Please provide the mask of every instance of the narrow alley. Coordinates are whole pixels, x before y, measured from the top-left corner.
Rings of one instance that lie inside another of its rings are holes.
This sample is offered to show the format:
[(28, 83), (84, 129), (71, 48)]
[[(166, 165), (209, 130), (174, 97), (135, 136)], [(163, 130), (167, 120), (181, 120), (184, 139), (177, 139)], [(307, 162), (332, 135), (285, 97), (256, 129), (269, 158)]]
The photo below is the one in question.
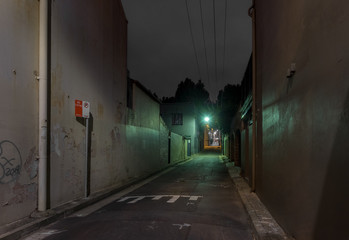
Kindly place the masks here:
[(170, 168), (161, 176), (124, 196), (120, 196), (107, 206), (97, 205), (92, 213), (88, 208), (48, 226), (22, 239), (29, 240), (44, 239), (48, 240), (59, 239), (71, 240), (106, 239), (178, 239), (239, 239), (244, 240), (253, 239), (253, 233), (248, 216), (237, 191), (228, 173), (226, 166), (215, 152), (209, 152), (196, 155), (190, 160)]
[(349, 239), (349, 191), (347, 191), (349, 160), (349, 1), (310, 0), (306, 1), (265, 0), (167, 0), (155, 1), (133, 0), (0, 0), (0, 212), (0, 240), (87, 239), (201, 239), (316, 240)]

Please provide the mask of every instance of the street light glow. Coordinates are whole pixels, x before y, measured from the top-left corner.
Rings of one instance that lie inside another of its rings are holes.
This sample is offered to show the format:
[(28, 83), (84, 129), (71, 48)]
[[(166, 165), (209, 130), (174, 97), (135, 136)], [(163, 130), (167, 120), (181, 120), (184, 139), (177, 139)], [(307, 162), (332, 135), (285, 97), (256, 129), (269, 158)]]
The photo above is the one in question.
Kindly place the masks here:
[(205, 122), (209, 122), (210, 118), (208, 117), (206, 117), (204, 118)]

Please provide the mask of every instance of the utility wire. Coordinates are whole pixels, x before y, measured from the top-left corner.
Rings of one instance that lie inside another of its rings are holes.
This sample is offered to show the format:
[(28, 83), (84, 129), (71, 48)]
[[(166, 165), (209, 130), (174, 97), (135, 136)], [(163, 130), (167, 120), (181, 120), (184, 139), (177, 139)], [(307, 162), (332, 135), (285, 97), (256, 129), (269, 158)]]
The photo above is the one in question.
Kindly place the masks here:
[(202, 79), (201, 75), (201, 71), (200, 70), (198, 58), (197, 51), (195, 44), (194, 38), (193, 36), (192, 25), (191, 23), (189, 9), (188, 4), (188, 0), (185, 0), (186, 4), (186, 5), (188, 20), (189, 23), (191, 36), (193, 49), (195, 54), (196, 61), (199, 75), (200, 79)]
[(215, 11), (216, 13), (215, 8), (215, 0), (213, 0), (213, 10), (214, 26), (214, 43), (215, 47), (214, 45), (215, 61), (215, 79), (217, 83), (217, 51), (216, 36), (216, 16)]
[(227, 23), (227, 0), (225, 0), (225, 7), (224, 24), (224, 40), (223, 61), (223, 69), (222, 78), (224, 82), (225, 76), (225, 64), (226, 48), (226, 39)]
[(202, 30), (204, 46), (204, 50), (206, 63), (207, 76), (208, 80), (208, 88), (210, 88), (210, 83), (209, 70), (208, 63), (207, 50), (205, 36), (205, 31), (203, 19), (202, 2), (202, 0), (199, 0), (200, 6), (200, 12), (201, 20)]

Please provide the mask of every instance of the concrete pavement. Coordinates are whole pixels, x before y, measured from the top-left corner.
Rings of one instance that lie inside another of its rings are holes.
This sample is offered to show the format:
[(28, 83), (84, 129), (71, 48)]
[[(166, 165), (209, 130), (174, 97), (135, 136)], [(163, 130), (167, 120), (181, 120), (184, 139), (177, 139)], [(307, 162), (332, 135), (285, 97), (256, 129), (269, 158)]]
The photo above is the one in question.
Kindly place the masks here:
[[(71, 203), (43, 214), (24, 220), (20, 221), (15, 225), (0, 229), (4, 233), (0, 236), (0, 240), (18, 239), (27, 234), (37, 230), (60, 219), (66, 219), (70, 215), (74, 218), (81, 218), (90, 215), (107, 204), (114, 203), (114, 208), (108, 210), (123, 212), (120, 207), (129, 207), (128, 203), (133, 201), (135, 206), (139, 207), (145, 204), (140, 212), (129, 211), (125, 214), (120, 214), (125, 218), (118, 218), (119, 228), (124, 230), (137, 229), (142, 233), (141, 238), (150, 229), (163, 229), (162, 234), (168, 234), (176, 239), (225, 239), (221, 236), (241, 236), (235, 239), (290, 239), (275, 222), (254, 193), (251, 193), (248, 186), (240, 176), (237, 168), (225, 158), (221, 156), (221, 163), (225, 164), (234, 183), (231, 187), (225, 178), (222, 183), (217, 182), (217, 177), (227, 171), (218, 167), (213, 175), (213, 166), (206, 168), (205, 173), (201, 171), (205, 164), (195, 170), (185, 177), (178, 177), (180, 172), (187, 171), (180, 166), (173, 167), (145, 182), (132, 185), (130, 189), (124, 189), (113, 195), (108, 193)], [(247, 218), (251, 219), (253, 225), (250, 229), (240, 206), (231, 211), (232, 199), (235, 199), (233, 205), (239, 205), (236, 196), (230, 194), (235, 191), (239, 193), (243, 203), (248, 213)], [(163, 212), (155, 216), (158, 221), (149, 221), (155, 217), (149, 218), (149, 214), (140, 214), (155, 202), (159, 204)], [(163, 177), (166, 172), (174, 172), (163, 185), (155, 184), (155, 191), (146, 187), (139, 188), (155, 179)], [(59, 236), (69, 240), (69, 233), (51, 232), (51, 237), (46, 239), (60, 239)], [(170, 223), (166, 216), (170, 213), (180, 213), (177, 222)], [(231, 216), (227, 218), (218, 217), (213, 212), (224, 211), (223, 215), (230, 211)], [(143, 228), (139, 226), (139, 222), (132, 220), (132, 216), (139, 219), (143, 217)], [(218, 195), (231, 200), (226, 202), (216, 198)], [(61, 223), (62, 230), (71, 224), (68, 219), (68, 224)], [(217, 208), (215, 202), (220, 202), (224, 210)], [(123, 196), (130, 197), (130, 193), (135, 196), (121, 201)], [(199, 209), (204, 212), (198, 214), (190, 215)], [(104, 221), (104, 217), (99, 219), (96, 215), (95, 221)], [(206, 194), (207, 189), (215, 190), (210, 194)], [(233, 222), (239, 226), (234, 231)], [(150, 234), (148, 239), (157, 239)], [(126, 205), (115, 205), (118, 200), (120, 204)], [(210, 219), (217, 223), (210, 223)], [(134, 234), (135, 239), (140, 236)], [(43, 236), (48, 237), (47, 232)], [(45, 239), (43, 238), (31, 238), (35, 239)], [(213, 183), (207, 180), (214, 180)], [(235, 212), (239, 212), (237, 217)], [(188, 221), (178, 221), (184, 219)], [(202, 199), (205, 194), (205, 200)]]

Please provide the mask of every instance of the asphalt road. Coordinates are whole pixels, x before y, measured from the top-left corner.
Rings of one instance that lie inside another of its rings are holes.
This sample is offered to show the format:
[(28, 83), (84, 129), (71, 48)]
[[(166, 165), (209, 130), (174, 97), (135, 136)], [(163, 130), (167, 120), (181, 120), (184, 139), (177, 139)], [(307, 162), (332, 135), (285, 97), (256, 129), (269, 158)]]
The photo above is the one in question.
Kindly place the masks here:
[(251, 224), (245, 209), (224, 164), (220, 160), (218, 154), (213, 153), (199, 154), (192, 160), (177, 166), (154, 180), (131, 192), (115, 199), (109, 204), (105, 206), (100, 206), (94, 211), (83, 214), (77, 214), (61, 220), (24, 238), (28, 240), (56, 240), (60, 239), (69, 240), (116, 239), (120, 240), (159, 239), (163, 240), (172, 239), (178, 240), (185, 239), (203, 239), (212, 240), (229, 239), (244, 240), (253, 239)]

